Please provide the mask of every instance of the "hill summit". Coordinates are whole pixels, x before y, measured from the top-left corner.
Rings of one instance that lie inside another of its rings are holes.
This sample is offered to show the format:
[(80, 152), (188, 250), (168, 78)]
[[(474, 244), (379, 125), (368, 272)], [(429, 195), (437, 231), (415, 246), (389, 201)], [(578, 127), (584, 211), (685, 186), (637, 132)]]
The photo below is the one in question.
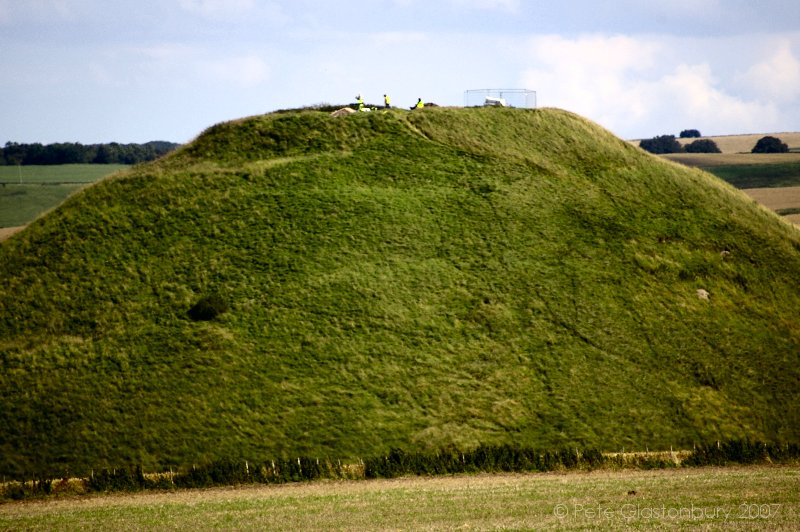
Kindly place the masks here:
[(606, 450), (680, 447), (723, 438), (800, 441), (800, 377), (800, 233), (711, 175), (655, 158), (578, 116), (557, 109), (437, 108), (410, 112), (394, 110), (337, 117), (311, 110), (269, 114), (215, 125), (177, 152), (89, 187), (0, 246), (0, 470), (7, 474), (65, 469), (77, 474), (108, 465), (139, 464), (151, 469), (221, 458), (325, 456), (346, 459), (400, 449), (464, 448), (507, 442), (543, 447), (590, 446)]

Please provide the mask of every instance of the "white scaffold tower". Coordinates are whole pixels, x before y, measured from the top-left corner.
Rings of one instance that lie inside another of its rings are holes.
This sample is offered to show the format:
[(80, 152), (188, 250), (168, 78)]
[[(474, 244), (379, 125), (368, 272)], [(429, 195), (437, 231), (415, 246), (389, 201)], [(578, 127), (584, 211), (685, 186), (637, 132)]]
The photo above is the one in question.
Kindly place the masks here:
[(537, 104), (536, 97), (536, 91), (525, 89), (474, 89), (472, 90), (466, 90), (464, 94), (464, 103), (465, 107), (487, 106), (496, 106), (522, 108), (536, 108)]

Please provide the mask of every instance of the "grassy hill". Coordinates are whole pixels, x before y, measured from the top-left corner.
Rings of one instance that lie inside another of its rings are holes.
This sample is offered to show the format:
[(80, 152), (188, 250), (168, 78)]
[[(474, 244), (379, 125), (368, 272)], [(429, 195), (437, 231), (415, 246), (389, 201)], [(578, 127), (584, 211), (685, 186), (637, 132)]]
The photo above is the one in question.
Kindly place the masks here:
[[(800, 345), (800, 233), (714, 176), (651, 156), (576, 115), (554, 109), (437, 109), (354, 114), (340, 119), (312, 111), (271, 114), (213, 126), (174, 154), (93, 185), (0, 245), (0, 469), (4, 474), (67, 469), (75, 474), (105, 466), (136, 463), (151, 468), (190, 464), (220, 457), (263, 458), (301, 455), (352, 458), (400, 448), (412, 449), (513, 442), (538, 446), (593, 446), (605, 449), (683, 446), (726, 437), (800, 441)], [(189, 310), (203, 298), (214, 298), (226, 311), (208, 322), (190, 319)]]

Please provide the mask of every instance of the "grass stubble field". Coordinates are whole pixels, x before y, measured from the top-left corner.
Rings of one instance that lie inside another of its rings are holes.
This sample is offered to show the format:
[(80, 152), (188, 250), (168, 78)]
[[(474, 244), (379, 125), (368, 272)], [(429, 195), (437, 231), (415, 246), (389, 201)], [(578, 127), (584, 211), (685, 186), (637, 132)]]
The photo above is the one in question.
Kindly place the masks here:
[(362, 481), (330, 481), (272, 486), (246, 486), (170, 492), (154, 492), (31, 501), (0, 505), (0, 529), (13, 530), (271, 529), (288, 530), (522, 530), (624, 528), (639, 529), (768, 530), (796, 530), (800, 517), (800, 469), (795, 465), (655, 470), (637, 470), (518, 474), (486, 474)]

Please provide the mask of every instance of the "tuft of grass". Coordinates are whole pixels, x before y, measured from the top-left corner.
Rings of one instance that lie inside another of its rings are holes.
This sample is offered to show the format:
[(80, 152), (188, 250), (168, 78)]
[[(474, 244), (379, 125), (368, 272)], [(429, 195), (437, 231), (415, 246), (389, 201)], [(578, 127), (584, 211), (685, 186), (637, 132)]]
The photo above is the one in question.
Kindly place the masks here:
[[(642, 449), (692, 446), (693, 442), (735, 439), (790, 441), (800, 440), (800, 413), (786, 407), (800, 400), (800, 327), (796, 281), (800, 273), (800, 233), (714, 176), (651, 156), (577, 115), (554, 109), (434, 109), (411, 112), (396, 110), (335, 118), (314, 109), (258, 116), (213, 126), (174, 154), (90, 186), (0, 246), (0, 450), (0, 471), (10, 475), (88, 471), (117, 464), (139, 464), (147, 470), (223, 459), (312, 456), (363, 457), (400, 449), (413, 451), (512, 443), (540, 448)], [(200, 294), (223, 294), (229, 309), (211, 321), (193, 321), (185, 316)]]

